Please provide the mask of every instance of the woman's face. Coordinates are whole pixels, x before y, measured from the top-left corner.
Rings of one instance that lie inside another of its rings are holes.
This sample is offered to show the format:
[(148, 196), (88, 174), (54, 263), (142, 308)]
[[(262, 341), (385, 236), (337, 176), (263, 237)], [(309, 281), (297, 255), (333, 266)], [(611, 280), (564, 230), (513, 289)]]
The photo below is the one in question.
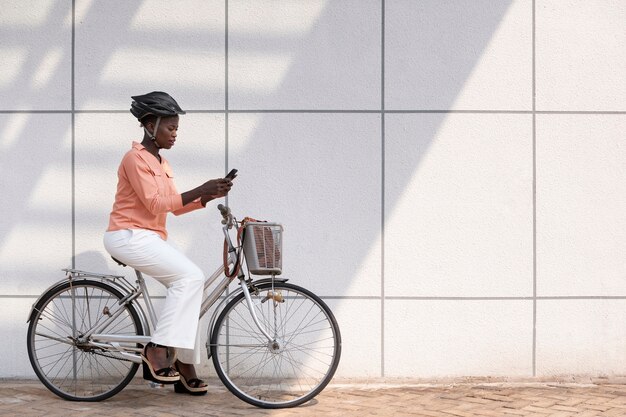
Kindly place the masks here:
[[(160, 148), (169, 149), (173, 146), (176, 140), (178, 127), (179, 117), (177, 114), (176, 116), (166, 117), (162, 117), (159, 124), (156, 134), (156, 142)], [(150, 127), (153, 129), (154, 125)]]

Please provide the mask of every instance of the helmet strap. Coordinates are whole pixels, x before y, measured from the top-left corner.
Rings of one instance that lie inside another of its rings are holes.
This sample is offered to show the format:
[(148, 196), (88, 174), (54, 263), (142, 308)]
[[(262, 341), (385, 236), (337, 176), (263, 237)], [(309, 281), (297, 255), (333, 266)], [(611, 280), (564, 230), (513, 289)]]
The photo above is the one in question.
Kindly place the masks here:
[(155, 124), (153, 131), (154, 133), (149, 132), (149, 131), (144, 125), (144, 129), (157, 148), (161, 148), (158, 144), (156, 140), (156, 134), (160, 123), (161, 117), (158, 117)]

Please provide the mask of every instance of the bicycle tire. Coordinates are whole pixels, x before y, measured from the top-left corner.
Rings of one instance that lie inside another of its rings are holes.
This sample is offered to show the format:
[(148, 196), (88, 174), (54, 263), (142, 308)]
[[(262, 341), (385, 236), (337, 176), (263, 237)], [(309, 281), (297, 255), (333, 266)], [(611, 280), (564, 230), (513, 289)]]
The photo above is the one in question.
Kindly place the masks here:
[[(244, 294), (240, 294), (231, 300), (217, 318), (211, 337), (211, 356), (218, 376), (229, 391), (242, 400), (258, 407), (272, 409), (294, 407), (310, 401), (325, 388), (332, 378), (340, 361), (341, 351), (341, 336), (338, 324), (332, 312), (320, 298), (308, 290), (289, 283), (270, 282), (255, 286), (251, 292), (254, 309), (262, 324), (274, 338), (270, 343), (253, 322)], [(272, 293), (281, 296), (284, 302), (275, 301)]]
[[(78, 280), (65, 282), (49, 290), (34, 307), (29, 322), (27, 337), (27, 347), (30, 363), (41, 382), (52, 392), (62, 398), (73, 401), (100, 401), (111, 397), (123, 389), (133, 378), (138, 368), (138, 364), (123, 358), (114, 352), (79, 344), (75, 337), (107, 317), (107, 309), (117, 305), (123, 294), (117, 289), (103, 282), (91, 280)], [(143, 335), (143, 326), (136, 309), (132, 304), (128, 304), (120, 316), (107, 328), (107, 332), (116, 334)]]

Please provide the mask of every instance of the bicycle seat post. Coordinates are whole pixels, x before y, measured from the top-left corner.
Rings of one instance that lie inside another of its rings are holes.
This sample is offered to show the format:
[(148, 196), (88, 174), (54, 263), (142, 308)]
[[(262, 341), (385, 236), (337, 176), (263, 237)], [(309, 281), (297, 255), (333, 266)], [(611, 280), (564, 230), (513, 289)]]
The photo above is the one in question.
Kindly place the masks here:
[(137, 278), (137, 283), (143, 296), (144, 301), (146, 305), (150, 318), (151, 325), (152, 329), (157, 322), (155, 311), (144, 279), (142, 273), (138, 270), (134, 268)]

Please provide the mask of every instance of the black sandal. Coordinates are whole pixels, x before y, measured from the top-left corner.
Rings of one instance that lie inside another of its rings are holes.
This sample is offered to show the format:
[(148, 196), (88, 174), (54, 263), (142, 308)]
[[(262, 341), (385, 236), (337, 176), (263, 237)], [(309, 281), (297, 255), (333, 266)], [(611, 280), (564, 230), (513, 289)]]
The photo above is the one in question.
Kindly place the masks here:
[(180, 377), (179, 381), (175, 383), (174, 388), (176, 393), (184, 393), (198, 396), (207, 394), (208, 390), (208, 387), (203, 380), (196, 378), (192, 378), (188, 380), (178, 371)]
[(167, 347), (150, 342), (144, 347), (144, 351), (142, 355), (143, 374), (143, 378), (157, 383), (168, 384), (173, 384), (179, 382), (181, 378), (178, 372), (172, 367), (165, 367), (155, 371), (152, 364), (148, 361), (146, 351), (148, 347), (153, 348), (167, 348)]

